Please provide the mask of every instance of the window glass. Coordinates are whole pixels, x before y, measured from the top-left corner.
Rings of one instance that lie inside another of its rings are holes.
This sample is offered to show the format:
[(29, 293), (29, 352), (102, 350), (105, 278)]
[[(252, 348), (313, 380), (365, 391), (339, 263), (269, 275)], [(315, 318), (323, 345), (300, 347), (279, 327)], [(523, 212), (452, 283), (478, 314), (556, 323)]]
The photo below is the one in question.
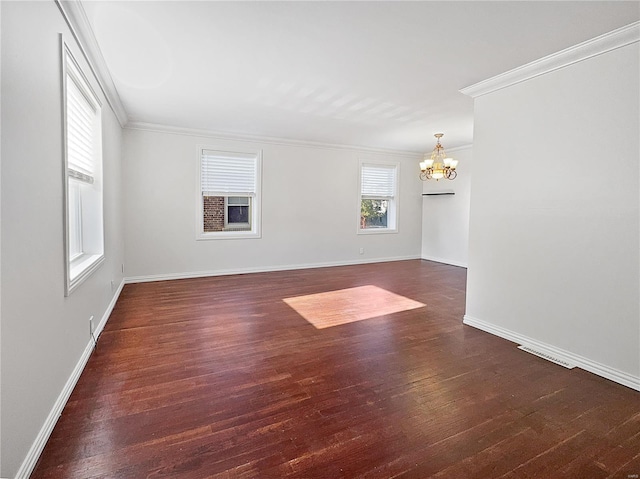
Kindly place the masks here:
[(365, 229), (370, 228), (388, 228), (388, 214), (389, 200), (385, 199), (361, 199), (361, 228)]

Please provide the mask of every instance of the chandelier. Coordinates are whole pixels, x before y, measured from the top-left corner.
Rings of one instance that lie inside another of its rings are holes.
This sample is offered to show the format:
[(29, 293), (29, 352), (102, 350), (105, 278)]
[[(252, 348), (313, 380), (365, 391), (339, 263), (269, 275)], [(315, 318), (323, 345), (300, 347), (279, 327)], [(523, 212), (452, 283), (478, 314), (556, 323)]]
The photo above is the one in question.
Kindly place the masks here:
[(442, 133), (438, 133), (434, 135), (438, 141), (430, 155), (425, 154), (423, 161), (420, 162), (420, 179), (424, 181), (431, 179), (438, 180), (444, 178), (451, 180), (455, 179), (457, 175), (456, 169), (458, 161), (451, 158), (447, 157), (444, 148), (440, 142), (440, 138), (445, 135)]

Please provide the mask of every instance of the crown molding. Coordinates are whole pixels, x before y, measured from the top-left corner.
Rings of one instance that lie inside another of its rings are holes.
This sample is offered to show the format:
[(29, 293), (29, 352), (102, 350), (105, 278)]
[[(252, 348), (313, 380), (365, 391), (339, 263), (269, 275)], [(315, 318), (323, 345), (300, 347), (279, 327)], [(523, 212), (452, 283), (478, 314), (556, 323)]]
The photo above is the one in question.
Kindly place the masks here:
[(573, 46), (501, 74), (461, 89), (460, 92), (474, 98), (496, 91), (590, 58), (640, 41), (640, 22), (635, 22), (628, 25)]
[(126, 125), (125, 129), (180, 135), (210, 138), (224, 140), (231, 140), (248, 142), (253, 143), (318, 148), (323, 149), (355, 151), (376, 154), (383, 154), (418, 159), (425, 153), (414, 151), (387, 149), (353, 145), (340, 144), (336, 144), (307, 140), (299, 140), (222, 131), (197, 129), (133, 121), (129, 121)]
[(108, 103), (116, 116), (122, 128), (128, 123), (128, 117), (111, 76), (83, 7), (79, 0), (54, 0), (70, 29), (72, 34), (76, 41), (96, 79)]
[(453, 152), (465, 150), (474, 148), (473, 147), (473, 144), (465, 144), (467, 145), (456, 146), (458, 147), (446, 148), (447, 153), (448, 152)]

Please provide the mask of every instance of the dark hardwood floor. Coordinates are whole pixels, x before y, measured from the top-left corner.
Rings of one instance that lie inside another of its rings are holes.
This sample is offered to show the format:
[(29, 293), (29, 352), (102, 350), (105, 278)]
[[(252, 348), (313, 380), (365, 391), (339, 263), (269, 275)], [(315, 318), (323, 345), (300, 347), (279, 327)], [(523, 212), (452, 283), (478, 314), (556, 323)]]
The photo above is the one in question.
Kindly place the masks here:
[[(578, 369), (568, 370), (516, 349), (517, 345), (463, 325), (466, 270), (420, 260), (377, 264), (195, 279), (127, 285), (37, 465), (33, 478), (320, 478), (586, 478), (631, 478), (640, 473), (640, 393)], [(426, 304), (425, 307), (323, 329), (316, 329), (283, 302), (283, 298), (365, 285), (373, 285)]]

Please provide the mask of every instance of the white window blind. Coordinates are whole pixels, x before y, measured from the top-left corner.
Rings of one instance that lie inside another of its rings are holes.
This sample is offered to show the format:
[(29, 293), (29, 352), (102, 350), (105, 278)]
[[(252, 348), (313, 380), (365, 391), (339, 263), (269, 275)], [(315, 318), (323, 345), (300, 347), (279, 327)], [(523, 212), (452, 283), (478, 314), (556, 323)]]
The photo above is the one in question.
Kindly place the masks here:
[(256, 196), (257, 161), (257, 155), (207, 150), (202, 150), (201, 163), (201, 188), (203, 196)]
[(361, 195), (364, 197), (387, 198), (393, 198), (395, 195), (395, 182), (396, 168), (393, 166), (379, 165), (363, 165), (361, 175)]
[(95, 149), (95, 134), (96, 108), (87, 98), (76, 83), (82, 81), (78, 72), (72, 61), (68, 58), (67, 63), (68, 72), (66, 84), (67, 106), (67, 162), (69, 175), (86, 182), (92, 183), (94, 179)]

